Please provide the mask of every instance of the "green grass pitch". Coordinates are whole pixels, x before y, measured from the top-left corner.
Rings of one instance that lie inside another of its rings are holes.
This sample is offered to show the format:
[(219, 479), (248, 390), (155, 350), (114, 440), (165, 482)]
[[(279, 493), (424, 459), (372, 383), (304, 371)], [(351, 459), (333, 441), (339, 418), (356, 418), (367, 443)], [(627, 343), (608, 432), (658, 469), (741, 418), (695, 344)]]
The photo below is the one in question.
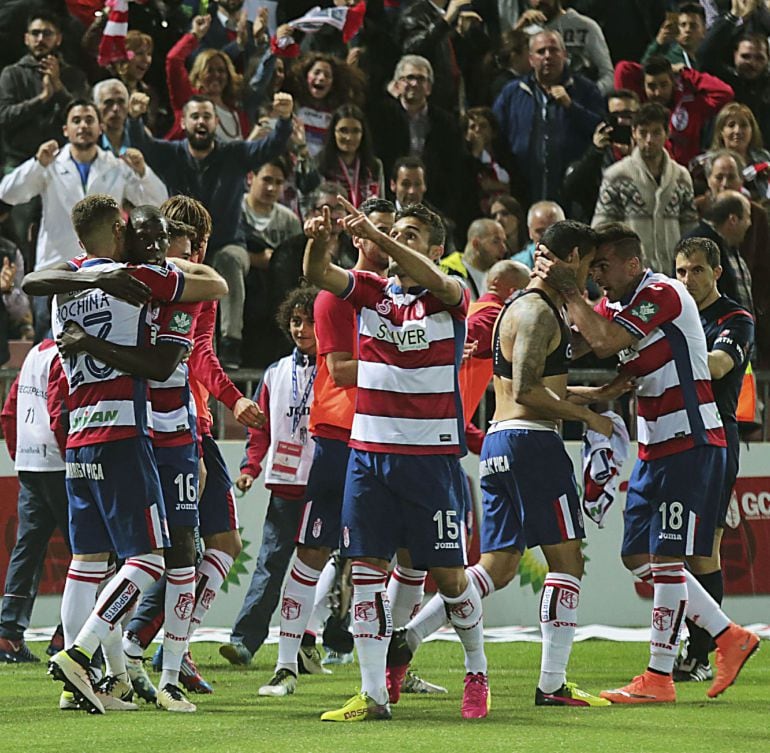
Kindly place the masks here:
[[(535, 708), (533, 701), (539, 665), (540, 644), (488, 644), (492, 710), (487, 720), (463, 721), (460, 716), (463, 674), (461, 646), (441, 642), (424, 645), (414, 663), (422, 677), (450, 688), (449, 695), (402, 696), (390, 722), (331, 724), (317, 721), (322, 711), (339, 706), (358, 689), (358, 665), (339, 666), (330, 677), (301, 677), (296, 695), (281, 699), (257, 697), (257, 688), (270, 678), (277, 647), (265, 646), (248, 668), (232, 668), (218, 655), (216, 644), (193, 644), (193, 653), (204, 676), (214, 684), (214, 695), (191, 697), (199, 705), (197, 714), (168, 714), (141, 703), (139, 711), (96, 716), (57, 710), (59, 685), (45, 676), (45, 665), (0, 665), (0, 750), (4, 753), (119, 753), (386, 753), (505, 753), (562, 751), (583, 753), (770, 753), (770, 676), (767, 649), (761, 650), (745, 667), (736, 684), (714, 702), (706, 698), (707, 683), (679, 684), (676, 705), (581, 709)], [(569, 677), (591, 692), (624, 684), (645, 668), (648, 645), (589, 641), (574, 645)], [(41, 658), (44, 644), (38, 642), (32, 648)]]

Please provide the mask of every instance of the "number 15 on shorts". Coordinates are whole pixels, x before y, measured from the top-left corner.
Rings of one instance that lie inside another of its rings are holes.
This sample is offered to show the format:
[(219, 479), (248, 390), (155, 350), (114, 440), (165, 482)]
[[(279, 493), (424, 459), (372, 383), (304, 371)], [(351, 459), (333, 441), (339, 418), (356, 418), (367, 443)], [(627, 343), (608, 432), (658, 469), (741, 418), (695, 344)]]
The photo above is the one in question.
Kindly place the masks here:
[(460, 547), (459, 541), (460, 537), (460, 525), (457, 520), (457, 512), (453, 510), (438, 510), (432, 518), (436, 525), (436, 536), (435, 549), (456, 549)]

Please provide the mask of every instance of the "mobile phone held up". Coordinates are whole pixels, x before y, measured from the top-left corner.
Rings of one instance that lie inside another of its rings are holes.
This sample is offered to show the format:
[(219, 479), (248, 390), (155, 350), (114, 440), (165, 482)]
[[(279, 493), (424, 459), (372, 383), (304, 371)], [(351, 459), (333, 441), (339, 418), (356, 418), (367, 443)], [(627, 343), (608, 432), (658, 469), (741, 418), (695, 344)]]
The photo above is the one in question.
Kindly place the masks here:
[(617, 115), (610, 113), (607, 119), (607, 123), (612, 126), (612, 130), (610, 134), (610, 139), (612, 143), (628, 145), (631, 144), (631, 126), (627, 119), (620, 119)]

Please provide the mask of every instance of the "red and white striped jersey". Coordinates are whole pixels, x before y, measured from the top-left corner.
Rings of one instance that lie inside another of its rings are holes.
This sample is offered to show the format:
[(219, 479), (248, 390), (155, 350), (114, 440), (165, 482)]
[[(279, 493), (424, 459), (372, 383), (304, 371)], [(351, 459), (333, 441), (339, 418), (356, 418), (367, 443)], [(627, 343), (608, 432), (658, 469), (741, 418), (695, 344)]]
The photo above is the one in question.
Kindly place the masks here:
[[(70, 414), (70, 426), (67, 447), (77, 447), (149, 434), (149, 405), (147, 381), (110, 367), (85, 352), (62, 360), (69, 387), (68, 407)], [(112, 297), (97, 288), (55, 296), (52, 320), (53, 337), (58, 337), (68, 321), (74, 321), (90, 334), (118, 345), (141, 346), (150, 344), (151, 332), (149, 306), (138, 307)], [(153, 266), (134, 267), (105, 259), (88, 259), (80, 265), (81, 270), (97, 266), (104, 272), (123, 266), (150, 288), (153, 301), (175, 301), (181, 296), (184, 286), (184, 277), (180, 272)]]
[(713, 393), (707, 358), (706, 341), (696, 304), (682, 284), (664, 275), (648, 270), (628, 302), (610, 302), (605, 298), (595, 307), (598, 313), (622, 326), (638, 338), (638, 344), (619, 353), (623, 372), (636, 377), (638, 405), (637, 433), (640, 460), (652, 460), (704, 445), (726, 446), (724, 431)]
[(470, 297), (466, 289), (458, 306), (448, 306), (424, 288), (401, 289), (393, 278), (385, 279), (375, 274), (353, 270), (349, 272), (350, 284), (341, 296), (353, 305), (359, 316), (359, 355), (356, 406), (351, 432), (350, 446), (357, 449), (386, 453), (431, 455), (465, 453), (462, 408), (458, 384), (458, 373), (465, 336), (465, 321)]

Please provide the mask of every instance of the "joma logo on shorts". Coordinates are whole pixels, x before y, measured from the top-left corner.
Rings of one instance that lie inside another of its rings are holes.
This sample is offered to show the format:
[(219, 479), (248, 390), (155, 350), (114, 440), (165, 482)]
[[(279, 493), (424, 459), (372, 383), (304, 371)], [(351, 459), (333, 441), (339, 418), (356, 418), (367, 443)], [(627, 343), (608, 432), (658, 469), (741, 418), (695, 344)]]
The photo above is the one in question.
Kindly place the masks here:
[(104, 425), (114, 423), (118, 417), (120, 411), (114, 410), (96, 411), (92, 413), (86, 412), (79, 416), (71, 417), (71, 430), (75, 431), (92, 426)]
[(494, 473), (506, 472), (510, 470), (509, 457), (504, 455), (502, 456), (496, 456), (481, 460), (479, 474), (481, 478)]

